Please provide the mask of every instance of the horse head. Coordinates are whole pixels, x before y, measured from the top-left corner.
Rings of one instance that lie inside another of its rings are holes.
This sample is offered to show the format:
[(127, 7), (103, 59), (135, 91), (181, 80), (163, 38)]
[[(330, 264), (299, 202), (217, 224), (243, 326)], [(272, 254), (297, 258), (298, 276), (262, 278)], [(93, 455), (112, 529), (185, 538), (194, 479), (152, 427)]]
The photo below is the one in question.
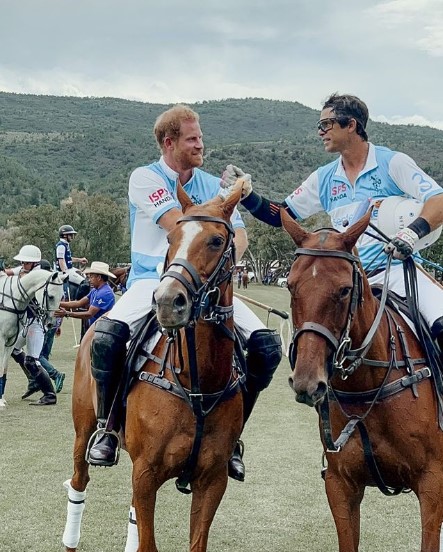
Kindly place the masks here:
[(63, 296), (63, 285), (68, 275), (61, 275), (57, 272), (51, 273), (47, 276), (47, 271), (35, 271), (37, 272), (41, 280), (43, 275), (43, 283), (35, 290), (35, 299), (38, 305), (37, 313), (41, 318), (42, 325), (48, 328), (53, 327), (55, 323), (54, 311), (58, 309)]
[(296, 401), (312, 406), (321, 402), (327, 392), (328, 382), (332, 375), (332, 359), (340, 344), (346, 328), (352, 320), (352, 316), (357, 304), (361, 301), (361, 273), (357, 256), (353, 252), (354, 246), (369, 224), (370, 213), (341, 233), (331, 229), (322, 229), (312, 233), (306, 231), (282, 209), (281, 216), (283, 225), (297, 246), (295, 257), (287, 281), (288, 287), (291, 297), (291, 306), (294, 334), (290, 357), (292, 372), (289, 382), (296, 394)]
[[(176, 192), (183, 211), (183, 215), (168, 236), (169, 247), (165, 263), (166, 272), (162, 275), (160, 284), (154, 294), (154, 304), (159, 322), (165, 329), (175, 329), (186, 326), (190, 321), (199, 319), (200, 313), (210, 305), (232, 302), (232, 288), (230, 284), (235, 263), (234, 231), (230, 222), (230, 218), (241, 197), (241, 186), (235, 188), (227, 198), (217, 197), (201, 205), (194, 205), (180, 184)], [(230, 299), (226, 294), (230, 291)]]

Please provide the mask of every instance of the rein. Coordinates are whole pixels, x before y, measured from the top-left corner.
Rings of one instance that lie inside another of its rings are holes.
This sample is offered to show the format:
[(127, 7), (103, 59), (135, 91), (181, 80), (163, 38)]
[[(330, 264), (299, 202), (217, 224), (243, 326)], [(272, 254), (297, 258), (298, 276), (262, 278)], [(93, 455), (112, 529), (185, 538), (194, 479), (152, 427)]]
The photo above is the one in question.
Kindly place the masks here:
[[(241, 378), (232, 370), (225, 388), (217, 393), (203, 394), (200, 387), (195, 329), (199, 319), (216, 324), (229, 340), (235, 343), (235, 335), (224, 323), (233, 316), (233, 305), (222, 306), (218, 304), (222, 296), (220, 286), (224, 283), (230, 285), (235, 264), (235, 256), (234, 231), (231, 225), (221, 218), (200, 215), (198, 216), (183, 216), (176, 222), (209, 222), (223, 224), (229, 233), (225, 249), (211, 275), (203, 282), (194, 266), (187, 259), (175, 258), (169, 264), (166, 258), (167, 271), (162, 274), (160, 281), (167, 277), (177, 280), (185, 287), (192, 301), (190, 318), (184, 330), (188, 354), (190, 389), (186, 389), (181, 383), (175, 369), (171, 370), (174, 383), (163, 377), (166, 364), (173, 365), (173, 359), (167, 364), (168, 357), (171, 353), (173, 345), (177, 347), (181, 372), (184, 365), (181, 340), (178, 330), (174, 330), (168, 333), (166, 350), (156, 383), (149, 373), (143, 371), (138, 378), (161, 387), (185, 400), (192, 410), (196, 421), (195, 435), (191, 451), (182, 472), (176, 481), (176, 488), (181, 492), (188, 495), (191, 491), (190, 484), (197, 463), (202, 441), (205, 420), (208, 414), (222, 401), (236, 393)], [(191, 280), (186, 279), (184, 275), (171, 267), (181, 267), (187, 272)]]

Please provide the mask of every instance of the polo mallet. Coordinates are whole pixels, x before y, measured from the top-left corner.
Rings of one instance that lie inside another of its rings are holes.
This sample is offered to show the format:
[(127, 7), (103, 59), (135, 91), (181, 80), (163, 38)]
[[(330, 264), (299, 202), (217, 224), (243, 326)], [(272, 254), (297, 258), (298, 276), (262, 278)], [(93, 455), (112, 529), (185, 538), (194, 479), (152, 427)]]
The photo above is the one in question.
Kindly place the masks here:
[(292, 330), (291, 323), (289, 315), (286, 311), (281, 311), (265, 304), (259, 302), (241, 294), (234, 292), (234, 296), (246, 302), (256, 306), (268, 312), (268, 321), (269, 319), (269, 314), (275, 314), (281, 318), (280, 325), (279, 333), (282, 341), (282, 348), (284, 353), (288, 358), (289, 352), (289, 345), (291, 342), (292, 334)]
[[(74, 320), (72, 317), (71, 320), (74, 335), (75, 345), (74, 344), (73, 348), (78, 348), (80, 345), (80, 343), (78, 342), (76, 330)], [(67, 289), (68, 301), (71, 301), (70, 291), (69, 280), (69, 276), (68, 278), (68, 284)]]

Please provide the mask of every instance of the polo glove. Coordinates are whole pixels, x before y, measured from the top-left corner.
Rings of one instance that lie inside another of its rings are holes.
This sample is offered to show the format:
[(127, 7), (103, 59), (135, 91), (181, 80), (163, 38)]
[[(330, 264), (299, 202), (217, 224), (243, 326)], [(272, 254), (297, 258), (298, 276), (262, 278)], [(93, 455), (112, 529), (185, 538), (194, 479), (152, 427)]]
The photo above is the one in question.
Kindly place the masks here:
[(222, 175), (220, 186), (225, 189), (231, 190), (233, 186), (234, 186), (238, 179), (242, 179), (242, 199), (246, 198), (252, 191), (252, 182), (251, 175), (246, 173), (239, 168), (229, 163), (226, 168)]
[(415, 245), (418, 241), (420, 239), (416, 232), (414, 232), (411, 228), (407, 227), (397, 232), (397, 233), (386, 246), (384, 250), (386, 254), (393, 253), (393, 257), (397, 259), (403, 260), (410, 256), (413, 252)]

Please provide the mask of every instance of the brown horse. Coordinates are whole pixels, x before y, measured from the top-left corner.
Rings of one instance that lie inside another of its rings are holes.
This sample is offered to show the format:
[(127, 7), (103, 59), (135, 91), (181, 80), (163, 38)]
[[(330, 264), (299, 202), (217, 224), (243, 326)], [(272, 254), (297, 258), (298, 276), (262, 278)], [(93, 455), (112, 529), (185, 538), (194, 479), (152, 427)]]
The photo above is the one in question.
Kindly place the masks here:
[[(200, 206), (195, 206), (179, 186), (178, 197), (185, 214), (168, 236), (169, 246), (166, 264), (167, 268), (155, 293), (155, 305), (158, 320), (166, 331), (154, 349), (152, 355), (165, 360), (159, 363), (148, 359), (129, 391), (124, 435), (125, 445), (133, 464), (133, 498), (138, 530), (125, 550), (144, 552), (157, 552), (154, 534), (154, 514), (157, 490), (169, 479), (178, 477), (177, 486), (183, 492), (192, 491), (190, 527), (190, 551), (206, 552), (209, 529), (226, 488), (228, 476), (228, 461), (241, 432), (243, 409), (238, 377), (232, 366), (234, 343), (233, 339), (232, 272), (235, 266), (235, 250), (230, 218), (240, 198), (240, 189), (224, 200), (219, 197)], [(73, 391), (73, 417), (75, 429), (74, 474), (70, 482), (65, 483), (69, 493), (68, 518), (63, 539), (67, 552), (76, 550), (80, 534), (80, 523), (89, 475), (85, 455), (88, 441), (96, 426), (95, 383), (91, 375), (90, 348), (93, 332), (91, 327), (82, 342), (76, 361)]]
[(122, 267), (110, 268), (110, 272), (116, 276), (114, 279), (110, 278), (109, 282), (114, 292), (118, 291), (122, 291), (126, 290), (126, 286), (128, 277), (129, 276), (130, 266)]
[[(375, 299), (353, 248), (369, 223), (370, 213), (342, 234), (326, 228), (310, 234), (282, 211), (283, 225), (298, 247), (288, 280), (293, 321), (295, 330), (290, 358), (293, 371), (290, 382), (298, 401), (316, 407), (319, 414), (320, 432), (327, 461), (325, 474), (326, 493), (336, 526), (340, 552), (358, 552), (360, 536), (360, 506), (366, 486), (377, 486), (387, 495), (411, 489), (419, 499), (422, 524), (421, 552), (439, 552), (440, 526), (443, 520), (443, 434), (438, 425), (438, 399), (422, 347), (401, 316), (384, 306), (385, 289), (380, 300)], [(437, 369), (435, 379), (440, 377)]]

